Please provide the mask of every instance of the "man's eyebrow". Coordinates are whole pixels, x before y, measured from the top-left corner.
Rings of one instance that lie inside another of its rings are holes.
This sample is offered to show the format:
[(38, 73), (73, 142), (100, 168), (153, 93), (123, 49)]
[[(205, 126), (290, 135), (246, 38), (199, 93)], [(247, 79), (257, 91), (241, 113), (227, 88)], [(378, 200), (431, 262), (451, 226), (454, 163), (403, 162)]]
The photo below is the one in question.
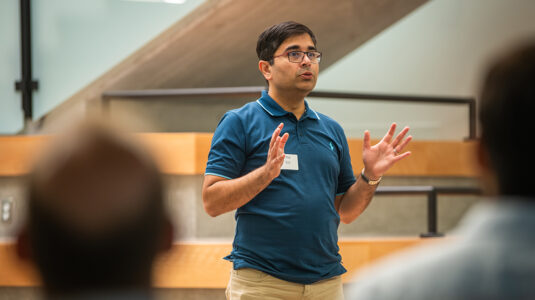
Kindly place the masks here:
[[(288, 46), (285, 50), (286, 51), (292, 50), (296, 50), (300, 49), (300, 46), (298, 45), (292, 45)], [(309, 46), (308, 45), (307, 50), (316, 50), (316, 47), (314, 46)]]
[(285, 50), (285, 51), (298, 49), (301, 48), (297, 45), (290, 45), (292, 46), (288, 46)]

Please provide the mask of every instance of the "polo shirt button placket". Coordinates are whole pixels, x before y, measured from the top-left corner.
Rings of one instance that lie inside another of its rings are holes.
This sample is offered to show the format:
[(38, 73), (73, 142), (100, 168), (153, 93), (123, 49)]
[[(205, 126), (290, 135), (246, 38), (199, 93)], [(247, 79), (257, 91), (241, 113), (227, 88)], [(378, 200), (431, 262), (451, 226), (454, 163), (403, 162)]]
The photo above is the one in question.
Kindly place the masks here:
[(304, 132), (304, 119), (302, 122), (301, 120), (297, 122), (296, 127), (296, 131), (298, 138), (299, 145), (300, 144), (306, 144)]
[(297, 141), (300, 142), (300, 132), (299, 125), (299, 121), (297, 121), (296, 124), (296, 133)]

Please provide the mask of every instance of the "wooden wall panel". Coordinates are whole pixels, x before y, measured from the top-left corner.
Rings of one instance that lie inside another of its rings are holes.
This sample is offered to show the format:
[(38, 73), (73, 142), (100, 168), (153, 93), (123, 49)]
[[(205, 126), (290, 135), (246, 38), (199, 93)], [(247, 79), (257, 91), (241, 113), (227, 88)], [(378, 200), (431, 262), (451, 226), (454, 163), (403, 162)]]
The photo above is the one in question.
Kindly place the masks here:
[(33, 160), (46, 143), (49, 138), (48, 136), (0, 136), (0, 176), (18, 176), (27, 173), (31, 165)]
[(0, 242), (0, 286), (10, 286), (14, 287), (25, 286), (37, 286), (41, 284), (39, 277), (33, 265), (26, 261), (19, 259), (16, 253), (16, 248), (13, 243), (5, 242)]
[[(411, 156), (395, 165), (386, 175), (391, 176), (448, 176), (471, 177), (478, 176), (474, 164), (475, 142), (433, 141), (412, 141), (406, 149), (412, 152)], [(190, 175), (203, 174), (208, 156), (212, 134), (206, 133), (146, 133), (137, 135), (153, 153), (163, 173), (179, 175)], [(5, 136), (0, 138), (0, 176), (19, 176), (27, 173), (33, 159), (43, 147), (49, 138), (48, 136)], [(354, 171), (357, 175), (362, 170), (362, 140), (350, 139), (348, 141)]]
[[(411, 151), (411, 155), (407, 158), (401, 161), (388, 171), (386, 175), (391, 176), (446, 176), (473, 177), (477, 176), (477, 171), (475, 163), (475, 153), (477, 145), (475, 141), (462, 142), (452, 141), (416, 141), (412, 140), (403, 151)], [(352, 163), (355, 174), (359, 174), (363, 167), (362, 156), (362, 150), (363, 140), (349, 139), (348, 141)], [(373, 140), (372, 145), (379, 141)]]

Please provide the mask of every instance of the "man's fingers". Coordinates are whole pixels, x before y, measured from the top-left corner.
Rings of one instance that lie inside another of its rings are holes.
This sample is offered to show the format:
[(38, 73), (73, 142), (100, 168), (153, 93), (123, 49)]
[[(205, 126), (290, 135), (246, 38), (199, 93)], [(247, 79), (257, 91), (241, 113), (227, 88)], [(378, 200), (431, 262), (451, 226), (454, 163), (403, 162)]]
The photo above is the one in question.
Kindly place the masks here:
[(274, 149), (276, 149), (277, 157), (284, 154), (284, 148), (286, 143), (288, 139), (289, 134), (287, 133), (286, 133), (279, 139), (278, 143)]
[(275, 155), (277, 156), (279, 155), (278, 150), (280, 148), (281, 136), (277, 136), (273, 146), (273, 151), (275, 151)]
[(369, 149), (371, 147), (370, 140), (370, 134), (368, 130), (367, 129), (364, 133), (363, 146), (364, 149)]
[(409, 151), (402, 153), (396, 156), (395, 155), (394, 162), (397, 162), (411, 155), (411, 152)]
[(285, 158), (285, 154), (280, 155), (275, 161), (275, 163), (279, 168), (281, 167), (283, 163)]
[(287, 141), (289, 137), (289, 133), (285, 133), (282, 137), (280, 141), (279, 148), (280, 146), (281, 151), (284, 152), (284, 148)]
[(270, 148), (272, 148), (274, 143), (276, 139), (276, 137), (278, 137), (284, 125), (283, 123), (280, 123), (276, 129), (274, 131), (271, 138), (270, 144)]
[(412, 136), (408, 136), (406, 139), (401, 142), (401, 144), (396, 146), (395, 148), (397, 152), (402, 152), (406, 145), (412, 140)]
[(278, 156), (279, 155), (279, 151), (278, 150), (281, 137), (280, 136), (276, 136), (274, 139), (274, 140), (268, 151), (268, 155), (267, 158), (268, 160), (272, 160)]
[(389, 130), (388, 130), (387, 134), (383, 137), (382, 141), (384, 141), (389, 144), (395, 132), (396, 126), (397, 126), (396, 123), (392, 123)]
[(276, 138), (278, 135), (278, 127), (277, 130), (276, 128), (272, 134), (272, 135), (270, 142), (270, 146), (268, 147), (272, 148)]
[[(407, 126), (398, 134), (392, 143), (393, 148), (394, 147), (398, 146), (398, 145), (400, 142), (405, 136), (409, 130), (409, 127)], [(397, 150), (400, 151), (400, 149)]]

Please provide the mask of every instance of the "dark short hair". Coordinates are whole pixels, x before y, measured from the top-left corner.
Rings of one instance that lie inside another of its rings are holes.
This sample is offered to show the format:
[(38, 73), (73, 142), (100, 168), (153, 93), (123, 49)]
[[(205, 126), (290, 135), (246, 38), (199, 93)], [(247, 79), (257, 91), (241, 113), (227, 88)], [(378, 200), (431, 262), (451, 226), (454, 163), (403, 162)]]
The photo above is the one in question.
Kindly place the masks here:
[(481, 94), (479, 114), (482, 132), (482, 143), (489, 154), (491, 166), (497, 174), (499, 193), (508, 195), (529, 196), (535, 195), (532, 172), (535, 166), (534, 152), (532, 144), (535, 125), (533, 115), (535, 111), (535, 41), (530, 42), (509, 52), (491, 66), (485, 77)]
[(260, 34), (258, 38), (256, 51), (259, 59), (266, 61), (273, 65), (273, 57), (275, 52), (286, 39), (293, 36), (304, 34), (308, 34), (316, 47), (316, 38), (313, 32), (305, 25), (293, 21), (289, 21), (277, 24), (270, 27)]

